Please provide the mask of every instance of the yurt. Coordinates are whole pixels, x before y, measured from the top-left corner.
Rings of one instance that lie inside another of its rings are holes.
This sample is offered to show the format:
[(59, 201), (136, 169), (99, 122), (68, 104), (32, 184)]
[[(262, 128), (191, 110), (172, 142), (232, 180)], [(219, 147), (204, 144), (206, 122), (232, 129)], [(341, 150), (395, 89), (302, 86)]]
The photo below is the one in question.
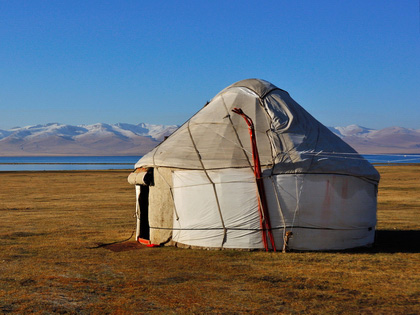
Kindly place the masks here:
[(136, 236), (139, 241), (150, 246), (169, 245), (213, 249), (318, 250), (338, 250), (370, 245), (374, 242), (379, 174), (372, 165), (342, 140), (308, 113), (283, 90), (266, 81), (258, 79), (247, 79), (231, 85), (218, 94), (170, 136), (136, 163), (134, 172), (129, 175), (128, 182), (135, 185), (136, 197), (137, 232)]

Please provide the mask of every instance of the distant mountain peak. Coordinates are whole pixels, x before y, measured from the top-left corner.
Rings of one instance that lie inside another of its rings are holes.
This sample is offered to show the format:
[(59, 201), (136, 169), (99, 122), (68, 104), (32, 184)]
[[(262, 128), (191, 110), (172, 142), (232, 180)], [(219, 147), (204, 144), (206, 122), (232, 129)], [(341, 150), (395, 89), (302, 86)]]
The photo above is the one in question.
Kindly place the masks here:
[(372, 131), (375, 130), (358, 125), (354, 124), (351, 125), (343, 127), (330, 127), (329, 129), (333, 132), (341, 137), (354, 136), (359, 136), (367, 134)]

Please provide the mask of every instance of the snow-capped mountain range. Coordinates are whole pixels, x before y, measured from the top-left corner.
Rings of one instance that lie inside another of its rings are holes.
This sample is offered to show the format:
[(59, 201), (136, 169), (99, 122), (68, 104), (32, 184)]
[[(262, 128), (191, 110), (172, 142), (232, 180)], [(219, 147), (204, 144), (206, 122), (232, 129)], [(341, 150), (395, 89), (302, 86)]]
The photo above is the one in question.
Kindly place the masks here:
[(17, 127), (7, 130), (0, 130), (0, 139), (10, 136), (17, 138), (25, 138), (27, 139), (39, 137), (44, 137), (52, 135), (56, 135), (62, 137), (75, 139), (79, 137), (83, 137), (89, 135), (95, 135), (99, 137), (105, 135), (114, 134), (120, 137), (124, 137), (129, 138), (135, 136), (141, 136), (150, 137), (156, 140), (162, 140), (164, 136), (168, 135), (179, 127), (175, 125), (165, 126), (167, 125), (155, 125), (143, 123), (136, 125), (122, 123), (114, 124), (108, 124), (100, 123), (89, 125), (79, 125), (75, 126), (56, 123), (50, 123), (45, 125), (40, 125), (21, 127)]
[(56, 123), (50, 123), (45, 125), (40, 125), (21, 127), (17, 127), (7, 130), (0, 130), (0, 156), (20, 156), (43, 155), (142, 155), (146, 153), (159, 143), (179, 127), (175, 125), (157, 125), (142, 123), (137, 125), (121, 123), (115, 124), (108, 124), (100, 123), (89, 125), (79, 125), (75, 126)]
[[(111, 124), (100, 123), (89, 125), (79, 125), (75, 126), (56, 123), (22, 127), (17, 127), (7, 130), (0, 130), (0, 156), (74, 155), (143, 155), (149, 151), (177, 129), (177, 125), (157, 125), (142, 123), (136, 125), (123, 123)], [(393, 127), (377, 130), (356, 125), (352, 125), (344, 127), (328, 127), (331, 131), (348, 143), (359, 152), (363, 154), (373, 154), (377, 153), (392, 154), (400, 153), (405, 154), (420, 153), (420, 130), (410, 129), (399, 127)]]
[(390, 127), (378, 130), (362, 127), (358, 125), (350, 125), (346, 127), (329, 127), (329, 129), (349, 144), (360, 153), (365, 154), (420, 154), (420, 129), (409, 129), (401, 127)]

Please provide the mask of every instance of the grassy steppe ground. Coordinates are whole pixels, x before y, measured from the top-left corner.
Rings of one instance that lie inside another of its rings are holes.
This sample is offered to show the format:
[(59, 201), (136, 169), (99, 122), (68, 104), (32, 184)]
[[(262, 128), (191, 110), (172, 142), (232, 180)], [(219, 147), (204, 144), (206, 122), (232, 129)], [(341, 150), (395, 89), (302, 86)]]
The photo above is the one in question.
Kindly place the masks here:
[(126, 243), (125, 251), (114, 251), (120, 248), (111, 246), (92, 249), (96, 244), (126, 239), (134, 229), (134, 189), (126, 181), (129, 171), (12, 172), (0, 172), (0, 313), (75, 314), (207, 313), (251, 313), (318, 314), (323, 313), (346, 314), (420, 314), (420, 165), (377, 167), (382, 177), (379, 191), (377, 244), (370, 249), (336, 252), (275, 253), (231, 251), (212, 251), (170, 248), (139, 248), (134, 242)]

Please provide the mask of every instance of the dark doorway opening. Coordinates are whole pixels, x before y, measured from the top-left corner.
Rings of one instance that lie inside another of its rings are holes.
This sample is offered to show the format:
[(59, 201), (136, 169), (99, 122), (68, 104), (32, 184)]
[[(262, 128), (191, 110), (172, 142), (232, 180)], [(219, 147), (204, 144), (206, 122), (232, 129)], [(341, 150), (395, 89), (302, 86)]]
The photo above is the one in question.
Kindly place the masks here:
[(140, 213), (140, 233), (139, 238), (146, 240), (150, 240), (150, 227), (148, 218), (149, 216), (149, 186), (144, 185), (140, 185), (139, 203)]

